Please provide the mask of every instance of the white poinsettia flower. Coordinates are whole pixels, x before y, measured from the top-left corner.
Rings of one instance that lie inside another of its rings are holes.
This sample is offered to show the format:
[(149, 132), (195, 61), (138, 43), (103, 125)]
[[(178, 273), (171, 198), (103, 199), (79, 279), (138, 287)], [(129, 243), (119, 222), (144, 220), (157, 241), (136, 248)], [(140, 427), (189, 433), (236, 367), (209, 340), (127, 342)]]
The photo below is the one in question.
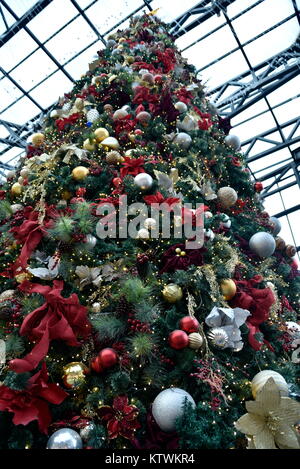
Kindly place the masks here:
[(48, 266), (48, 268), (44, 267), (34, 268), (27, 268), (28, 271), (34, 276), (43, 280), (51, 280), (55, 279), (58, 275), (59, 271), (59, 267), (60, 261), (56, 256), (51, 256), (53, 257), (49, 257)]
[(100, 274), (100, 268), (97, 267), (91, 268), (90, 267), (81, 265), (82, 266), (77, 266), (75, 272), (76, 274), (79, 278), (79, 285), (80, 289), (81, 289), (88, 285), (92, 283), (96, 286), (100, 285), (101, 281), (102, 283), (102, 278)]

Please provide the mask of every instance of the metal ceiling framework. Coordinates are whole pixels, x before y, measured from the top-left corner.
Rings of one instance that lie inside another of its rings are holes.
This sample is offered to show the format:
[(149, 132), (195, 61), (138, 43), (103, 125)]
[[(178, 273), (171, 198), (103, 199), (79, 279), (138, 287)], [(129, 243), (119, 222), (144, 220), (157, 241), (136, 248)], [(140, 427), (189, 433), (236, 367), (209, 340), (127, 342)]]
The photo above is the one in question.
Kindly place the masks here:
[[(300, 185), (299, 169), (300, 160), (291, 146), (299, 142), (300, 117), (288, 121), (280, 125), (274, 113), (275, 108), (289, 101), (298, 98), (299, 94), (277, 105), (272, 107), (267, 96), (300, 74), (300, 36), (290, 47), (257, 65), (252, 67), (245, 51), (246, 46), (293, 18), (297, 18), (300, 25), (300, 12), (295, 0), (291, 0), (293, 5), (294, 13), (244, 43), (240, 41), (233, 24), (235, 20), (265, 1), (258, 0), (231, 18), (227, 14), (227, 9), (236, 0), (203, 0), (170, 23), (170, 32), (176, 40), (215, 15), (224, 17), (224, 22), (184, 48), (183, 52), (205, 39), (226, 25), (230, 28), (236, 42), (236, 47), (198, 70), (199, 77), (209, 67), (237, 51), (241, 52), (248, 66), (248, 70), (211, 90), (208, 95), (222, 116), (233, 118), (263, 99), (267, 105), (267, 110), (245, 119), (243, 123), (248, 121), (269, 111), (274, 119), (276, 126), (243, 142), (242, 147), (246, 156), (248, 164), (285, 148), (290, 151), (290, 158), (251, 173), (256, 180), (261, 181), (274, 180), (267, 185), (261, 194), (262, 200), (293, 185)], [(20, 18), (5, 0), (0, 0), (0, 14), (7, 28), (0, 38), (0, 48), (23, 28), (36, 44), (36, 48), (10, 70), (5, 70), (1, 65), (0, 70), (3, 76), (0, 80), (5, 77), (23, 94), (1, 112), (8, 109), (25, 96), (40, 109), (40, 114), (23, 125), (5, 121), (0, 119), (0, 124), (8, 134), (5, 138), (0, 138), (0, 143), (7, 146), (0, 151), (0, 158), (11, 148), (20, 148), (20, 155), (25, 147), (27, 138), (34, 132), (40, 129), (45, 116), (54, 105), (45, 109), (32, 97), (31, 92), (52, 75), (59, 70), (72, 82), (76, 81), (65, 68), (69, 63), (98, 41), (105, 45), (105, 37), (132, 16), (146, 9), (151, 12), (153, 0), (143, 0), (143, 4), (104, 33), (100, 34), (85, 12), (99, 0), (94, 0), (85, 8), (81, 8), (76, 0), (69, 0), (78, 13), (43, 43), (28, 29), (28, 23), (50, 4), (54, 0), (40, 0)], [(95, 34), (97, 38), (63, 64), (59, 63), (47, 48), (47, 42), (54, 37), (79, 17), (83, 18)], [(40, 48), (44, 51), (57, 68), (53, 72), (27, 91), (11, 76), (11, 72)], [(269, 148), (257, 154), (249, 154), (257, 141), (268, 143)], [(0, 162), (0, 173), (12, 167), (19, 156), (18, 154), (5, 163)], [(8, 27), (4, 8), (16, 21), (12, 26)], [(277, 214), (279, 217), (300, 209), (297, 205)], [(283, 129), (289, 128), (289, 134), (285, 137)], [(291, 178), (291, 172), (294, 178), (291, 182), (283, 183)], [(271, 137), (277, 131), (280, 138)], [(260, 175), (266, 169), (270, 170), (266, 174)]]

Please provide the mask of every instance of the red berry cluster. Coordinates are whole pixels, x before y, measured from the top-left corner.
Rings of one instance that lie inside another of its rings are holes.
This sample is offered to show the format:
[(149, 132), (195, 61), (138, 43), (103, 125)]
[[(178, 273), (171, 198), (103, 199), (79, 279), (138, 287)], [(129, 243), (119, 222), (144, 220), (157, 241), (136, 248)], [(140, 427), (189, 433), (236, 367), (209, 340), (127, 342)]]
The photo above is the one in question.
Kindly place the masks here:
[(173, 366), (175, 365), (174, 361), (167, 357), (161, 354), (160, 356), (159, 354), (159, 357), (162, 363), (165, 363), (167, 365)]
[(149, 325), (149, 324), (141, 322), (141, 321), (136, 319), (128, 318), (128, 320), (127, 321), (129, 325), (131, 330), (134, 332), (143, 332), (150, 333), (151, 331)]
[(142, 253), (137, 255), (137, 264), (142, 265), (143, 265), (149, 261), (149, 256), (144, 253)]
[(72, 239), (76, 242), (84, 242), (86, 238), (86, 236), (84, 234), (80, 233), (75, 233), (72, 235)]

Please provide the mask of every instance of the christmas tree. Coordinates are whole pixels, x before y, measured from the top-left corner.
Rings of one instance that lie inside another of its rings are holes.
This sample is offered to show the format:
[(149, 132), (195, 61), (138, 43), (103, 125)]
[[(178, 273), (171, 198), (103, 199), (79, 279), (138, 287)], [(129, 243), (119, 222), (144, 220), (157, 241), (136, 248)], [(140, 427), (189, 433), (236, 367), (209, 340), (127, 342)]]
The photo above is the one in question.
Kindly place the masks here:
[(46, 118), (42, 132), (33, 135), (24, 157), (15, 171), (9, 173), (0, 193), (1, 245), (0, 343), (7, 360), (2, 360), (0, 379), (0, 448), (104, 448), (161, 449), (299, 448), (300, 409), (297, 370), (300, 326), (297, 322), (300, 282), (294, 248), (279, 237), (280, 223), (265, 212), (259, 198), (261, 184), (252, 182), (241, 151), (238, 138), (230, 134), (230, 121), (221, 117), (205, 96), (205, 90), (193, 67), (181, 56), (165, 24), (152, 14), (131, 19), (130, 27), (109, 37), (106, 48), (98, 52), (98, 57)]

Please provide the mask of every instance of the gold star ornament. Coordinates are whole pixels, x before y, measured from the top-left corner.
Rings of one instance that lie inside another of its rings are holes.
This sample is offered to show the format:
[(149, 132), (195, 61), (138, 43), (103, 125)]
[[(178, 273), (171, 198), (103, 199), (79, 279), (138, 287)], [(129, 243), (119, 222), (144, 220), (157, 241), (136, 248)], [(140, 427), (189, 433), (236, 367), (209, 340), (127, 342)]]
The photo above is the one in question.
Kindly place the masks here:
[(300, 418), (300, 403), (288, 397), (281, 397), (280, 392), (273, 378), (269, 378), (265, 384), (257, 394), (255, 401), (250, 401), (246, 402), (246, 408), (248, 413), (242, 416), (235, 424), (237, 430), (247, 435), (249, 439), (249, 449), (300, 449), (300, 439), (295, 427)]

